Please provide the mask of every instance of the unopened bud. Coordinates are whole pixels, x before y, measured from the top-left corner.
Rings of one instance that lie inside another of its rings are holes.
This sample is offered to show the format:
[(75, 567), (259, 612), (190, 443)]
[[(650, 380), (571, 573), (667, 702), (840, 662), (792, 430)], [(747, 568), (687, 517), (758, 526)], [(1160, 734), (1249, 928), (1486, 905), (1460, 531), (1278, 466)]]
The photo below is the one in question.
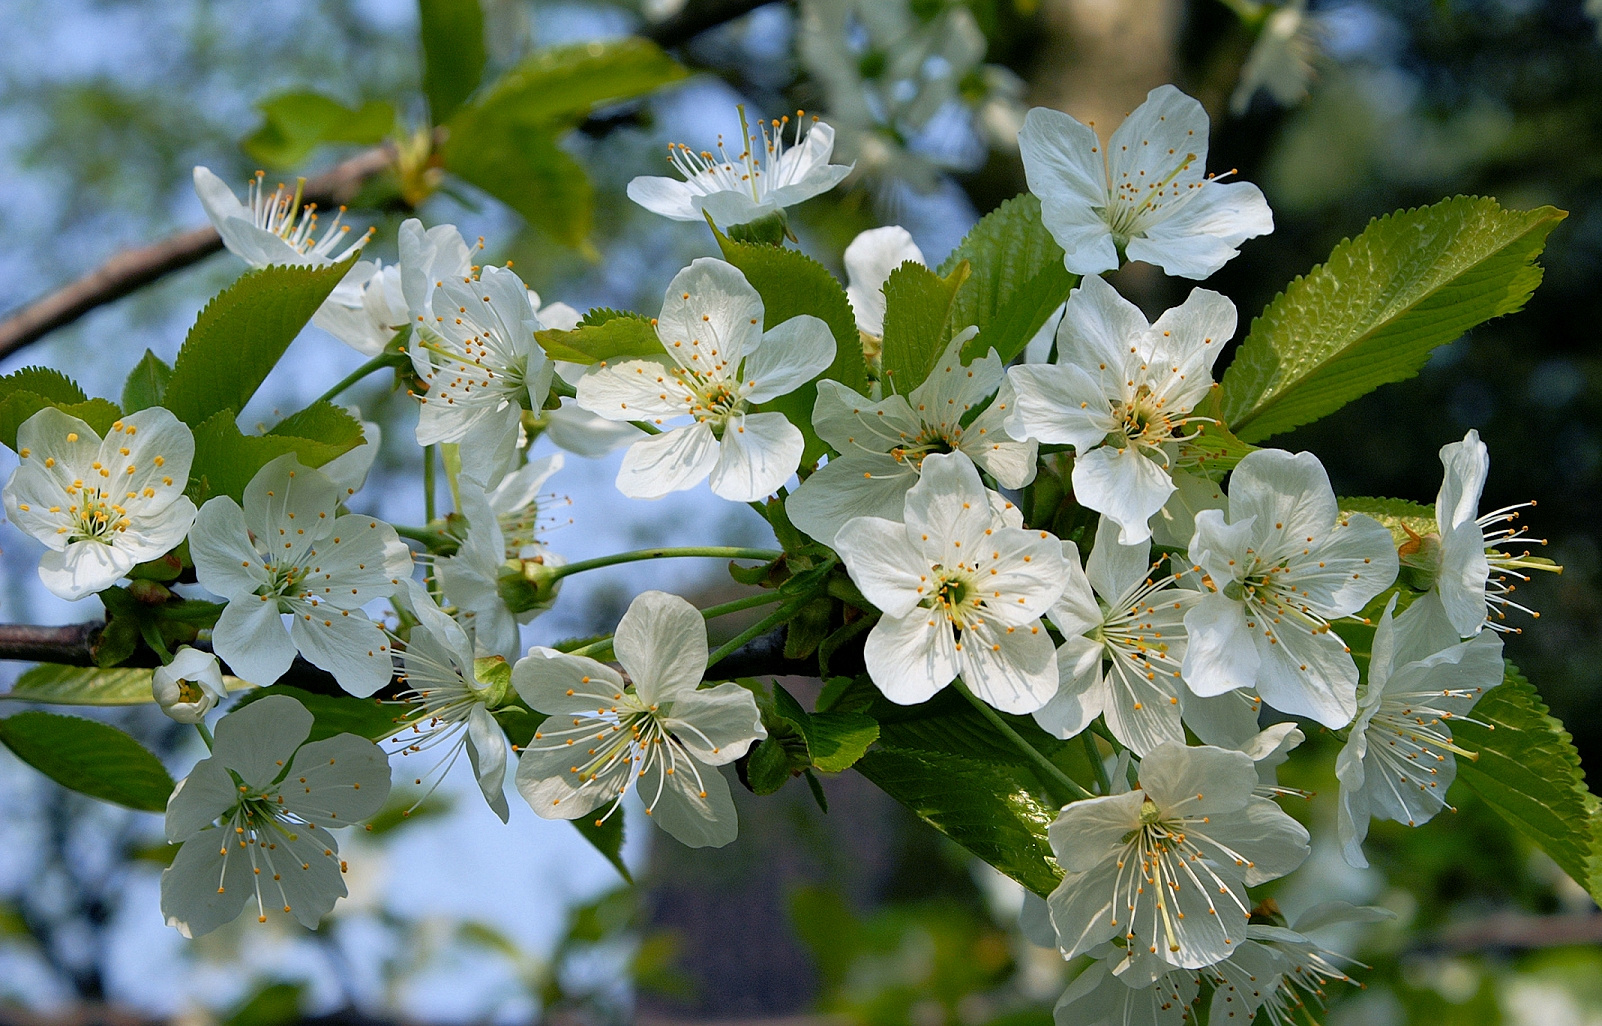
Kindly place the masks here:
[(549, 552), (532, 558), (508, 560), (498, 577), (498, 594), (514, 614), (537, 613), (550, 609), (556, 600), (560, 585), (557, 569), (561, 564), (561, 558)]
[(214, 655), (187, 646), (179, 649), (171, 662), (156, 669), (152, 677), (153, 698), (166, 715), (178, 722), (187, 723), (201, 722), (207, 714), (227, 693), (218, 660)]
[(128, 590), (132, 597), (143, 604), (153, 606), (162, 605), (172, 598), (172, 592), (163, 585), (154, 580), (144, 579), (136, 579), (131, 581)]

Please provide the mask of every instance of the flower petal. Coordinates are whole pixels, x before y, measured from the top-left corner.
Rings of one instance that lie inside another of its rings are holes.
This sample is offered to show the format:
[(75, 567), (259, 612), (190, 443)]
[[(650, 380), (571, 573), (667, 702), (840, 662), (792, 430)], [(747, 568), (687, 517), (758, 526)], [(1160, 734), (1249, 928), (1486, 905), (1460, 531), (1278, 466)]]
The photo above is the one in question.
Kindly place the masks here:
[(914, 705), (926, 701), (950, 683), (958, 674), (958, 660), (953, 629), (945, 618), (925, 609), (913, 609), (908, 615), (896, 617), (887, 612), (870, 632), (864, 651), (865, 662), (871, 678), (885, 696), (897, 704)]
[(481, 702), (473, 706), (468, 713), (466, 747), (476, 780), (490, 808), (505, 824), (509, 819), (509, 810), (505, 794), (506, 740), (504, 732)]
[(683, 367), (708, 374), (720, 367), (728, 368), (722, 376), (733, 377), (743, 358), (757, 350), (761, 343), (764, 312), (761, 297), (738, 269), (722, 260), (702, 257), (677, 273), (670, 284), (656, 326), (667, 353)]
[(390, 764), (384, 752), (371, 741), (348, 733), (305, 744), (297, 751), (282, 786), (283, 805), (297, 816), (322, 828), (339, 828), (362, 822), (377, 813), (388, 797), (391, 784)]
[(264, 789), (284, 772), (284, 766), (309, 735), (313, 725), (313, 715), (298, 701), (285, 695), (270, 694), (223, 716), (215, 728), (212, 758), (239, 776), (244, 783), (258, 789)]
[(697, 761), (710, 766), (725, 765), (743, 756), (755, 742), (768, 736), (752, 693), (740, 684), (729, 682), (706, 689), (690, 689), (679, 691), (664, 708), (664, 724)]
[(658, 758), (649, 763), (639, 781), (639, 793), (646, 802), (653, 820), (677, 840), (689, 847), (722, 847), (735, 840), (738, 834), (737, 814), (726, 780), (716, 767), (678, 763), (671, 775), (665, 773), (664, 759)]
[(906, 261), (925, 266), (926, 260), (908, 232), (900, 226), (888, 226), (860, 232), (844, 250), (843, 260), (848, 277), (847, 293), (860, 331), (876, 336), (882, 336), (886, 300), (882, 289), (891, 273)]
[(677, 221), (699, 221), (703, 219), (698, 207), (692, 202), (696, 195), (685, 183), (676, 179), (662, 176), (638, 176), (630, 181), (626, 190), (629, 198), (649, 211)]
[(1218, 696), (1234, 689), (1251, 687), (1257, 681), (1260, 661), (1253, 631), (1246, 628), (1246, 614), (1242, 605), (1219, 593), (1203, 596), (1186, 614), (1184, 621), (1187, 638), (1187, 645), (1181, 671), (1184, 680), (1194, 693), (1202, 697)]
[(297, 649), (315, 665), (331, 673), (344, 690), (357, 697), (368, 697), (389, 683), (393, 676), (393, 661), (388, 639), (380, 627), (359, 610), (341, 610), (328, 607), (313, 608), (300, 601), (291, 601), (293, 613), (290, 623), (290, 635)]
[(1129, 259), (1155, 264), (1170, 275), (1198, 280), (1208, 278), (1239, 253), (1238, 247), (1244, 240), (1270, 233), (1274, 228), (1272, 213), (1260, 189), (1252, 183), (1205, 180), (1169, 216), (1148, 225), (1143, 236), (1132, 239), (1126, 249)]
[(1127, 546), (1147, 543), (1151, 536), (1150, 519), (1161, 510), (1175, 488), (1166, 471), (1134, 445), (1116, 449), (1110, 445), (1101, 445), (1079, 455), (1075, 460), (1071, 477), (1075, 495), (1084, 506), (1104, 514), (1119, 526), (1119, 542)]
[(909, 537), (906, 527), (901, 523), (875, 517), (861, 517), (850, 521), (837, 533), (834, 544), (844, 562), (852, 580), (868, 599), (889, 618), (906, 617), (922, 599), (930, 565)]
[(720, 447), (710, 427), (704, 423), (698, 423), (635, 442), (626, 452), (617, 479), (617, 487), (626, 497), (648, 499), (659, 498), (672, 492), (692, 488), (708, 476), (719, 461)]
[(915, 470), (887, 455), (853, 452), (831, 460), (809, 476), (785, 502), (785, 511), (793, 525), (815, 539), (832, 547), (845, 524), (859, 516), (898, 521), (904, 511), (906, 491), (919, 479)]
[(797, 469), (804, 451), (804, 439), (800, 431), (780, 412), (767, 412), (733, 416), (726, 422), (716, 461), (710, 472), (710, 487), (715, 494), (732, 502), (758, 502), (778, 490)]
[(270, 596), (245, 595), (231, 601), (223, 611), (212, 633), (214, 651), (228, 666), (232, 674), (260, 687), (271, 686), (288, 670), (296, 654), (296, 647), (283, 623), (277, 600)]
[(1055, 737), (1069, 739), (1081, 733), (1102, 712), (1106, 693), (1102, 677), (1103, 645), (1084, 637), (1070, 637), (1057, 651), (1059, 682), (1057, 690), (1047, 704), (1032, 714), (1037, 724)]
[(623, 679), (616, 671), (597, 661), (586, 657), (568, 655), (549, 648), (535, 647), (513, 665), (512, 683), (518, 694), (536, 711), (554, 716), (572, 712), (589, 704), (589, 698), (594, 695), (605, 697), (621, 693), (625, 686)]
[(1037, 621), (1032, 625), (1010, 627), (987, 623), (963, 632), (958, 644), (961, 676), (974, 694), (996, 709), (1017, 714), (1031, 713), (1043, 707), (1057, 691), (1058, 673), (1055, 645)]
[(646, 591), (635, 597), (618, 623), (614, 636), (614, 648), (619, 662), (631, 678), (642, 701), (649, 705), (674, 701), (682, 691), (693, 691), (701, 681), (706, 669), (708, 647), (705, 621), (697, 609), (681, 597), (660, 591)]
[(1027, 113), (1017, 139), (1030, 192), (1041, 198), (1042, 221), (1063, 250), (1066, 269), (1077, 274), (1094, 274), (1117, 268), (1120, 261), (1107, 224), (1098, 211), (1108, 204), (1107, 171), (1096, 132), (1067, 114), (1038, 106)]

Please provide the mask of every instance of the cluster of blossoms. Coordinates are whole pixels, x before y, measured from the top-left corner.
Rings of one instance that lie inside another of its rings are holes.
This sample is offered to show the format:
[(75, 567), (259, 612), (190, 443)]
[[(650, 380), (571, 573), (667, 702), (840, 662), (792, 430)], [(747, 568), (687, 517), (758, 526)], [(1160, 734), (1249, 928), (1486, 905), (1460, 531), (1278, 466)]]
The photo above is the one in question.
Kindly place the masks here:
[[(1436, 531), (1422, 533), (1343, 508), (1316, 456), (1262, 448), (1204, 460), (1216, 361), (1238, 328), (1234, 303), (1202, 287), (1152, 322), (1101, 275), (1135, 259), (1192, 280), (1208, 277), (1274, 223), (1259, 189), (1205, 174), (1209, 121), (1198, 102), (1165, 85), (1105, 141), (1062, 112), (1030, 110), (1018, 136), (1028, 181), (1076, 284), (1042, 361), (1008, 364), (957, 324), (925, 378), (908, 386), (883, 373), (863, 393), (825, 377), (842, 344), (824, 320), (806, 313), (769, 325), (763, 296), (734, 263), (701, 257), (674, 276), (645, 342), (627, 358), (558, 366), (540, 333), (576, 329), (578, 312), (539, 300), (510, 267), (482, 266), (454, 226), (401, 225), (398, 265), (357, 262), (319, 311), (315, 322), (366, 356), (408, 372), (419, 446), (446, 447), (456, 512), (425, 527), (399, 530), (350, 508), (372, 465), (377, 437), (319, 467), (290, 452), (262, 465), (239, 497), (185, 498), (196, 446), (189, 428), (159, 406), (120, 418), (104, 436), (67, 412), (47, 407), (20, 426), (20, 467), (3, 491), (10, 519), (48, 547), (39, 575), (62, 598), (95, 595), (186, 541), (196, 587), (224, 601), (204, 648), (183, 647), (154, 674), (154, 697), (173, 718), (197, 724), (227, 696), (219, 660), (249, 685), (268, 689), (306, 659), (354, 697), (380, 696), (401, 710), (382, 745), (347, 734), (307, 744), (312, 718), (295, 700), (268, 692), (222, 718), (212, 750), (171, 797), (166, 832), (183, 847), (162, 885), (170, 923), (195, 936), (234, 918), (252, 893), (261, 919), (277, 908), (312, 926), (344, 891), (332, 830), (373, 813), (389, 791), (388, 756), (430, 756), (440, 777), (465, 750), (488, 806), (505, 821), (509, 734), (517, 737), (515, 788), (539, 817), (605, 823), (634, 789), (655, 823), (689, 846), (726, 845), (737, 829), (724, 771), (769, 734), (753, 690), (715, 676), (703, 610), (657, 590), (638, 595), (609, 638), (584, 646), (523, 648), (519, 626), (553, 604), (562, 577), (612, 560), (567, 564), (546, 544), (547, 484), (563, 457), (529, 458), (539, 436), (588, 458), (627, 445), (615, 485), (634, 500), (695, 488), (784, 516), (872, 624), (862, 648), (867, 678), (891, 704), (920, 704), (952, 686), (985, 711), (1025, 716), (1064, 740), (1102, 724), (1120, 756), (1099, 789), (1064, 807), (1049, 832), (1063, 880), (1033, 917), (1046, 944), (1097, 960), (1062, 997), (1060, 1021), (1179, 1023), (1205, 992), (1218, 1015), (1288, 1017), (1341, 970), (1306, 934), (1373, 911), (1317, 909), (1290, 926), (1252, 902), (1247, 889), (1293, 872), (1309, 853), (1307, 830), (1280, 808), (1275, 768), (1303, 736), (1286, 715), (1338, 731), (1341, 849), (1356, 866), (1373, 817), (1419, 825), (1443, 808), (1459, 750), (1449, 727), (1502, 679), (1501, 637), (1513, 582), (1550, 565), (1517, 550), (1516, 509), (1478, 514), (1489, 458), (1475, 431), (1443, 449)], [(837, 185), (852, 168), (833, 164), (830, 126), (771, 121), (749, 131), (735, 155), (672, 151), (681, 179), (636, 178), (628, 195), (668, 218), (749, 225)], [(242, 203), (208, 171), (196, 169), (196, 187), (229, 249), (253, 264), (334, 264), (338, 238), (281, 192)], [(863, 232), (844, 253), (850, 300), (867, 365), (883, 351), (889, 275), (925, 258), (902, 228)], [(1074, 542), (1026, 520), (1014, 498), (1041, 474), (1061, 472), (1098, 523)], [(811, 386), (810, 424), (797, 423), (778, 400)], [(1374, 629), (1366, 675), (1346, 638)], [(804, 461), (809, 433), (827, 447), (827, 462)]]

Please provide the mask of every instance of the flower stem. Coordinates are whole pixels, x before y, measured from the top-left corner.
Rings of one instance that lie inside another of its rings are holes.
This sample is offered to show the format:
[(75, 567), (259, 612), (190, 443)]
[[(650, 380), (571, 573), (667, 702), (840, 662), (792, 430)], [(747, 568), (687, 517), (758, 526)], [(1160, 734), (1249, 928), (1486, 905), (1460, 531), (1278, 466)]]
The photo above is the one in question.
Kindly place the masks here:
[[(705, 608), (700, 610), (703, 617), (709, 619), (750, 608), (758, 607), (778, 601), (783, 597), (779, 591), (769, 591)], [(609, 654), (614, 640), (614, 635), (607, 635), (589, 644), (570, 650), (567, 654), (599, 659)]]
[(330, 401), (365, 377), (384, 368), (398, 365), (398, 361), (404, 357), (394, 352), (386, 351), (368, 360), (332, 386), (314, 402)]
[(809, 591), (791, 601), (728, 641), (710, 654), (707, 665), (708, 670), (743, 645), (793, 618), (800, 609), (816, 597), (815, 593)]
[(974, 708), (1015, 745), (1021, 753), (1045, 773), (1049, 782), (1057, 784), (1079, 799), (1096, 797), (1071, 778), (1024, 738), (994, 709), (971, 692), (964, 682), (959, 679), (953, 681), (951, 686), (964, 696)]
[(194, 724), (209, 752), (214, 748), (214, 741), (212, 733), (202, 720)]
[(1087, 756), (1103, 796), (1111, 794), (1111, 784), (1092, 732), (1086, 731), (1081, 734), (1082, 742)]
[(423, 483), (425, 510), (425, 521), (431, 523), (436, 519), (436, 489), (435, 446), (429, 445), (424, 447), (423, 458)]
[(764, 562), (770, 562), (781, 557), (783, 552), (735, 547), (707, 546), (691, 546), (687, 547), (670, 547), (635, 550), (566, 564), (550, 569), (550, 579), (554, 581), (584, 571), (637, 561), (665, 558), (700, 557), (760, 560)]

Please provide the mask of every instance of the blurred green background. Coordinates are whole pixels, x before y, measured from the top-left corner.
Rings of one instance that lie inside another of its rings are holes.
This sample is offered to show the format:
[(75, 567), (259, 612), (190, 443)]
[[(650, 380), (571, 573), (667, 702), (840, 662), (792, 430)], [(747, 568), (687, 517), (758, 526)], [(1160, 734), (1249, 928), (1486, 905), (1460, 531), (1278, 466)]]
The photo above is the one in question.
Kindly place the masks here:
[[(1239, 0), (876, 0), (751, 4), (685, 0), (710, 26), (675, 52), (696, 75), (681, 86), (590, 120), (562, 143), (599, 189), (588, 244), (576, 249), (477, 190), (454, 185), (424, 202), (426, 222), (458, 221), (551, 301), (655, 310), (667, 279), (710, 244), (699, 226), (666, 224), (622, 200), (630, 176), (658, 172), (663, 141), (708, 145), (741, 100), (767, 115), (804, 107), (833, 121), (859, 173), (836, 193), (792, 212), (803, 247), (832, 266), (856, 231), (903, 222), (935, 264), (978, 216), (1024, 187), (1014, 139), (1022, 110), (1043, 103), (1109, 127), (1163, 81), (1199, 96), (1215, 120), (1209, 165), (1263, 186), (1277, 225), (1208, 283), (1250, 315), (1374, 216), (1464, 192), (1570, 211), (1544, 255), (1545, 280), (1525, 309), (1439, 350), (1417, 380), (1389, 386), (1274, 444), (1318, 453), (1340, 493), (1434, 500), (1440, 446), (1477, 427), (1493, 455), (1484, 509), (1536, 499), (1527, 522), (1565, 572), (1533, 582), (1517, 596), (1540, 614), (1506, 648), (1571, 731), (1587, 768), (1602, 766), (1602, 593), (1598, 519), (1602, 504), (1602, 61), (1596, 21), (1580, 0), (1343, 0), (1282, 8)], [(139, 900), (160, 868), (152, 827), (67, 795), (0, 760), (0, 1022), (212, 1020), (254, 1026), (301, 1021), (756, 1021), (936, 1024), (1045, 1023), (1071, 969), (1017, 934), (1018, 891), (851, 773), (826, 781), (826, 816), (799, 782), (761, 801), (741, 792), (741, 840), (717, 853), (631, 841), (638, 888), (614, 890), (612, 870), (503, 861), (493, 840), (475, 848), (465, 875), (446, 840), (394, 860), (388, 899), (352, 900), (313, 941), (222, 939), (126, 968), (160, 918)], [(199, 222), (188, 179), (195, 162), (241, 182), (260, 160), (239, 148), (262, 120), (253, 105), (287, 89), (317, 89), (352, 105), (382, 98), (418, 121), (418, 13), (411, 0), (2, 0), (7, 45), (0, 59), (0, 308), (11, 308), (91, 268), (113, 252)], [(1343, 937), (1365, 990), (1331, 981), (1329, 1023), (1583, 1025), (1602, 1021), (1602, 917), (1581, 890), (1460, 788), (1457, 810), (1416, 831), (1378, 823), (1368, 844), (1373, 870), (1351, 871), (1326, 847), (1272, 891), (1288, 911), (1332, 896), (1387, 905), (1398, 920)], [(200, 302), (239, 270), (218, 256), (100, 311), (0, 365), (68, 365), (104, 394), (147, 345), (169, 355)], [(683, 15), (685, 4), (484, 0), (490, 65), (505, 68), (539, 46), (616, 36)], [(539, 922), (532, 942), (407, 888), (443, 877), (515, 889)], [(1333, 838), (1333, 738), (1315, 734), (1287, 768), (1286, 782), (1317, 794), (1292, 810)], [(6, 534), (4, 619), (65, 622), (85, 616), (31, 588), (31, 549)], [(620, 579), (565, 598), (546, 626), (557, 635), (589, 633), (644, 583)], [(399, 479), (416, 459), (406, 405), (372, 388), (360, 398), (386, 425), (385, 469)], [(1178, 302), (1190, 286), (1134, 265), (1117, 284), (1151, 313)], [(315, 355), (278, 375), (281, 394), (314, 394), (333, 357)], [(379, 225), (377, 252), (389, 259), (402, 210), (392, 189), (359, 222)], [(654, 540), (651, 508), (615, 509), (600, 501), (609, 528)], [(275, 174), (315, 173), (352, 149), (326, 147)], [(425, 815), (376, 837), (374, 850), (429, 828)], [(1266, 90), (1243, 89), (1242, 71), (1278, 67)], [(573, 494), (610, 487), (604, 469), (565, 486)], [(1290, 48), (1263, 51), (1277, 26)]]

